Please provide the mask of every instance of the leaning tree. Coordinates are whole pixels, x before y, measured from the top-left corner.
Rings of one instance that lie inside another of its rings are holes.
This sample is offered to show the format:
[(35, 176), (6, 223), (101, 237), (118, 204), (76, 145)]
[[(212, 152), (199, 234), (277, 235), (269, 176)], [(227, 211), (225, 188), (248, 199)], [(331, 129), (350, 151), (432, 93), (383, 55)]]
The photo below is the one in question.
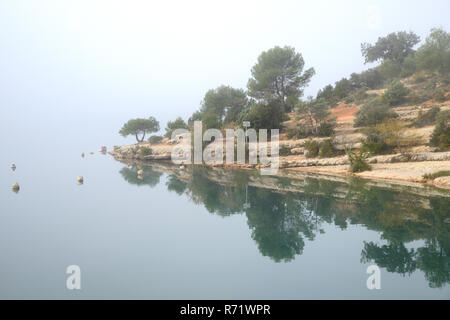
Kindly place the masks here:
[[(159, 123), (154, 117), (150, 117), (147, 119), (140, 118), (132, 119), (125, 123), (119, 132), (121, 135), (125, 137), (129, 135), (135, 135), (137, 141), (140, 142), (144, 141), (146, 134), (155, 132), (159, 131), (160, 127), (159, 128)], [(141, 138), (138, 137), (141, 136)]]

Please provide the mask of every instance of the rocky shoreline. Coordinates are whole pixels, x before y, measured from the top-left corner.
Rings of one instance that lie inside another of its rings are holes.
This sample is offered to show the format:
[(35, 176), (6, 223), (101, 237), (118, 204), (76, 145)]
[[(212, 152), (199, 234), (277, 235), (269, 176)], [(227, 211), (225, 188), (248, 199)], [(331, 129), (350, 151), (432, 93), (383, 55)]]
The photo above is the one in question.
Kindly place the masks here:
[[(284, 157), (280, 156), (280, 163), (277, 175), (283, 175), (285, 171), (315, 173), (323, 175), (346, 176), (356, 176), (367, 179), (384, 180), (407, 185), (430, 185), (441, 188), (450, 189), (450, 177), (440, 177), (433, 180), (426, 180), (423, 176), (426, 174), (431, 174), (443, 170), (450, 170), (450, 152), (430, 152), (427, 150), (420, 150), (417, 152), (401, 153), (375, 156), (368, 158), (368, 162), (371, 164), (372, 170), (359, 173), (352, 173), (348, 172), (349, 161), (347, 156), (341, 156), (329, 158), (307, 158), (302, 154), (295, 154)], [(116, 146), (110, 153), (116, 160), (163, 161), (170, 161), (172, 149), (177, 143), (173, 141), (166, 140), (162, 143), (158, 144), (143, 143), (121, 146)], [(288, 146), (292, 154), (304, 145), (304, 141), (297, 141), (280, 141), (280, 147), (283, 145)], [(257, 169), (262, 165), (254, 165), (222, 164), (224, 165), (213, 165), (219, 167), (226, 167), (252, 169)]]

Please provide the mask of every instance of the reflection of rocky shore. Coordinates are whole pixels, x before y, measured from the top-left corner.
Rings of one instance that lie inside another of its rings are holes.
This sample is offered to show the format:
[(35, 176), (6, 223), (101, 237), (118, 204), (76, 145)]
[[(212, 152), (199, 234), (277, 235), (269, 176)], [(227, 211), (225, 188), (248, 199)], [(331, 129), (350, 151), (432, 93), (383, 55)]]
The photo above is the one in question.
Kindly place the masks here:
[[(427, 181), (422, 177), (426, 174), (431, 174), (443, 170), (450, 170), (450, 152), (431, 152), (422, 149), (414, 150), (406, 154), (395, 154), (372, 156), (368, 160), (371, 165), (372, 170), (353, 174), (348, 173), (349, 162), (347, 156), (340, 156), (328, 158), (307, 158), (303, 153), (297, 154), (297, 150), (303, 150), (303, 146), (306, 139), (294, 141), (280, 141), (280, 145), (290, 150), (291, 155), (287, 156), (280, 156), (279, 168), (284, 170), (279, 170), (277, 175), (283, 176), (285, 171), (308, 172), (319, 173), (338, 176), (346, 176), (351, 175), (371, 179), (385, 180), (394, 183), (405, 185), (420, 185), (425, 182), (436, 186), (442, 188), (450, 189), (450, 177), (441, 177), (434, 180)], [(144, 143), (122, 146), (116, 146), (110, 154), (120, 161), (167, 161), (171, 159), (171, 152), (176, 142), (169, 142), (153, 145), (148, 143)], [(247, 165), (228, 164), (227, 167), (237, 167), (258, 168), (259, 165)], [(144, 148), (147, 152), (141, 152)]]
[[(365, 243), (360, 262), (374, 262), (388, 271), (404, 274), (409, 274), (417, 270), (423, 271), (431, 287), (441, 287), (450, 283), (450, 198), (448, 194), (432, 188), (418, 188), (393, 185), (354, 178), (350, 179), (342, 177), (324, 177), (306, 173), (289, 172), (284, 176), (262, 176), (253, 170), (237, 170), (216, 167), (188, 166), (182, 170), (168, 162), (145, 162), (134, 161), (126, 163), (130, 168), (124, 167), (120, 172), (128, 182), (135, 184), (146, 184), (152, 186), (158, 183), (163, 173), (169, 176), (166, 182), (167, 189), (181, 195), (187, 195), (192, 201), (204, 205), (209, 212), (224, 216), (245, 213), (249, 227), (261, 253), (276, 261), (289, 261), (302, 254), (305, 244), (305, 239), (313, 241), (318, 233), (322, 233), (324, 224), (333, 224), (344, 230), (350, 224), (358, 224), (380, 233), (388, 244)], [(424, 246), (414, 249), (406, 249), (405, 244), (415, 240), (425, 240)], [(143, 179), (137, 179), (137, 170), (143, 170)]]
[[(420, 196), (435, 196), (450, 197), (450, 191), (421, 184), (391, 181), (385, 180), (361, 179), (357, 177), (347, 176), (338, 176), (305, 171), (285, 170), (280, 171), (276, 176), (260, 175), (258, 171), (243, 169), (236, 169), (220, 167), (204, 167), (186, 166), (186, 170), (181, 170), (169, 161), (153, 161), (151, 162), (138, 160), (120, 159), (121, 162), (131, 166), (135, 166), (141, 168), (151, 168), (155, 171), (178, 177), (183, 180), (188, 180), (191, 175), (193, 170), (203, 168), (207, 171), (211, 180), (221, 184), (229, 185), (235, 183), (234, 176), (241, 174), (248, 176), (248, 185), (250, 186), (288, 192), (304, 192), (308, 188), (308, 184), (312, 181), (321, 181), (321, 183), (335, 184), (334, 197), (348, 197), (347, 191), (350, 186), (358, 182), (368, 188), (372, 187), (387, 188), (399, 192), (406, 192), (409, 194), (416, 194)], [(288, 179), (289, 183), (282, 183)], [(236, 174), (230, 176), (230, 172)]]

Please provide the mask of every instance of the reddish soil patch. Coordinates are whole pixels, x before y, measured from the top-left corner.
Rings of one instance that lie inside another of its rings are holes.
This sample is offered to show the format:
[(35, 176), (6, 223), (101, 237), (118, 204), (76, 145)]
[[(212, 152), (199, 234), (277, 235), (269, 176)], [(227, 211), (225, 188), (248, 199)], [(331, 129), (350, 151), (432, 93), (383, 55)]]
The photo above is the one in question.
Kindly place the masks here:
[(340, 123), (352, 123), (355, 117), (355, 113), (359, 110), (360, 106), (349, 106), (344, 104), (340, 104), (335, 108), (331, 109), (331, 116), (333, 117), (337, 117), (337, 122)]

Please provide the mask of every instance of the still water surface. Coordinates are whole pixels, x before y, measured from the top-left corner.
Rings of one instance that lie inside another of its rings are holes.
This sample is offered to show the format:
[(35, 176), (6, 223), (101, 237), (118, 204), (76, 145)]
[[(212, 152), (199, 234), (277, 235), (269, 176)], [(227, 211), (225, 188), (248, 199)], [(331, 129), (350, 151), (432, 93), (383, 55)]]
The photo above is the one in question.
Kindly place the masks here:
[[(432, 189), (419, 192), (413, 189), (377, 187), (364, 180), (334, 181), (310, 177), (290, 178), (263, 177), (248, 171), (219, 169), (191, 168), (181, 171), (169, 165), (146, 166), (115, 161), (111, 156), (97, 153), (82, 158), (77, 154), (42, 156), (17, 163), (17, 170), (13, 172), (3, 160), (0, 172), (0, 298), (76, 299), (80, 298), (199, 299), (381, 299), (450, 299), (450, 196)], [(66, 267), (75, 264), (81, 267), (81, 290), (66, 290)], [(367, 290), (367, 266), (377, 264), (381, 270), (381, 290)], [(10, 186), (18, 180), (21, 190), (14, 194)], [(84, 185), (78, 185), (75, 178), (84, 175)], [(144, 169), (143, 177), (138, 178), (137, 169)]]

